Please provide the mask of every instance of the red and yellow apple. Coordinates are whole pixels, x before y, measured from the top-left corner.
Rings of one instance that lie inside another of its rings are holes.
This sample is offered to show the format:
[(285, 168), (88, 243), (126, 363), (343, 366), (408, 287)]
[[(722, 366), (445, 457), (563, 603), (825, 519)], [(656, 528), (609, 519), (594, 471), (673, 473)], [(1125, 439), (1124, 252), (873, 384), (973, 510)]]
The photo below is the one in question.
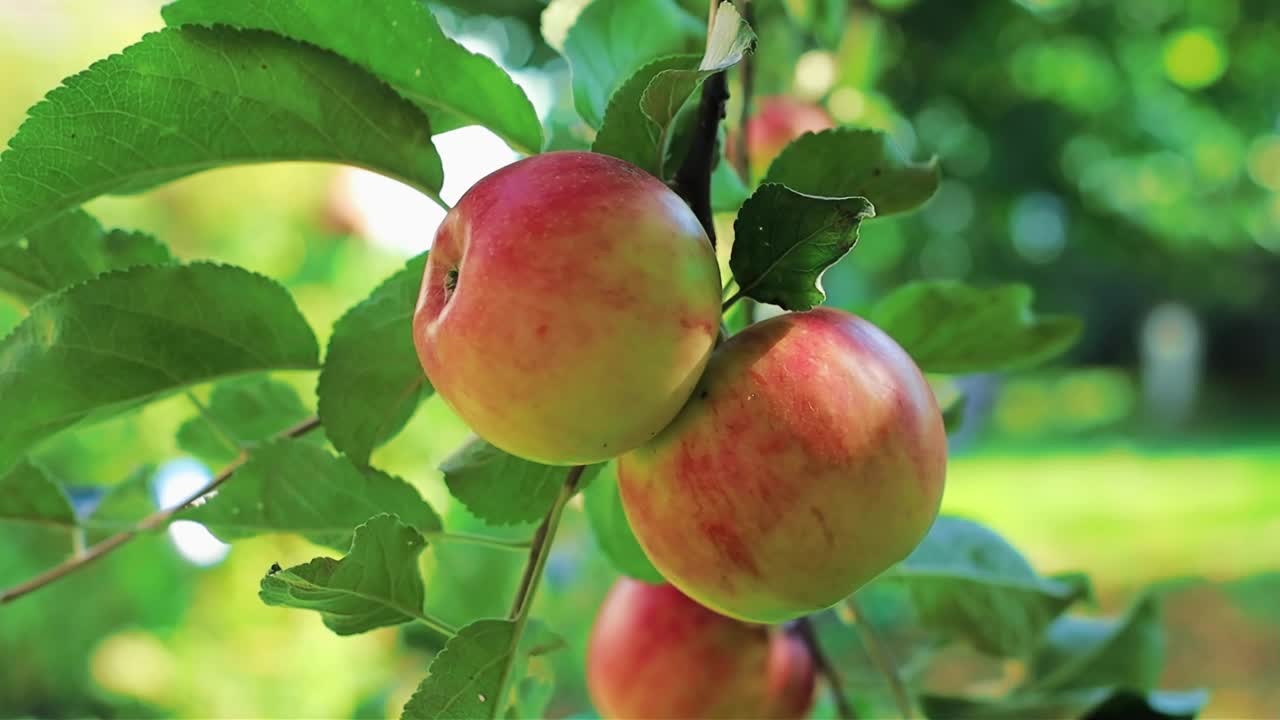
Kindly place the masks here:
[[(769, 166), (788, 144), (807, 132), (817, 132), (835, 127), (834, 122), (824, 109), (815, 104), (787, 96), (768, 96), (757, 100), (757, 112), (748, 118), (746, 125), (747, 150), (753, 176), (758, 177), (764, 175)], [(730, 153), (736, 152), (736, 142), (731, 140), (728, 145)]]
[(587, 152), (554, 152), (528, 158), (494, 172), (474, 185), (450, 211), (437, 232), (426, 267), (413, 323), (413, 334), (420, 361), (436, 392), (479, 436), (505, 451), (538, 462), (561, 465), (593, 463), (613, 457), (653, 438), (678, 413), (704, 369), (719, 329), (721, 287), (717, 262), (705, 232), (687, 205), (658, 179), (619, 159)]
[(654, 585), (623, 578), (610, 590), (595, 621), (589, 643), (587, 662), (587, 686), (597, 710), (606, 718), (800, 718), (808, 711), (814, 696), (815, 668), (810, 655), (799, 639), (764, 626), (744, 623), (718, 614), (702, 606), (669, 585)]
[(618, 459), (619, 490), (626, 515), (644, 551), (666, 579), (697, 601), (722, 613), (748, 621), (778, 623), (829, 607), (910, 553), (925, 535), (939, 511), (945, 478), (946, 440), (942, 419), (928, 383), (903, 349), (873, 324), (843, 311), (821, 308), (807, 312), (785, 314), (749, 327), (719, 346), (686, 408), (656, 439)]

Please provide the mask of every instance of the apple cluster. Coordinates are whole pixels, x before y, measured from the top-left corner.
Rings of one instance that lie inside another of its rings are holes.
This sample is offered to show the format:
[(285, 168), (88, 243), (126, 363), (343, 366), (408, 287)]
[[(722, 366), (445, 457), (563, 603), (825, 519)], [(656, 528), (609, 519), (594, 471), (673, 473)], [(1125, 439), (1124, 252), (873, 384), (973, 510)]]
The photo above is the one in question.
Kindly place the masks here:
[[(789, 636), (767, 628), (831, 606), (905, 556), (920, 542), (938, 513), (944, 484), (946, 443), (942, 420), (929, 385), (907, 354), (887, 335), (860, 317), (828, 307), (776, 316), (719, 342), (722, 280), (712, 245), (690, 208), (660, 180), (617, 158), (586, 152), (554, 152), (527, 158), (480, 180), (451, 210), (436, 234), (415, 313), (413, 333), (421, 363), (437, 392), (479, 436), (509, 453), (548, 465), (581, 465), (617, 458), (620, 497), (636, 538), (670, 587), (622, 580), (604, 603), (591, 644), (590, 687), (606, 716), (693, 717), (741, 714), (784, 717), (803, 713), (812, 692), (812, 664)], [(666, 696), (647, 689), (702, 675), (688, 695)]]

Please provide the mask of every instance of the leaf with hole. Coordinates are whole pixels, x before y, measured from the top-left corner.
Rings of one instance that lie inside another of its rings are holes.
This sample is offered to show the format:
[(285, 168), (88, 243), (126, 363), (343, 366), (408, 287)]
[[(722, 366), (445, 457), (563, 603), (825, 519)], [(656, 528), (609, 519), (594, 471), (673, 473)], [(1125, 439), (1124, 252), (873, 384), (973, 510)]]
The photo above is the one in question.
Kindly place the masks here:
[(365, 300), (353, 307), (335, 324), (317, 387), (319, 413), (327, 435), (336, 447), (356, 463), (367, 464), (374, 448), (394, 436), (409, 420), (421, 401), (433, 392), (418, 360), (410, 329), (426, 259), (425, 253), (413, 259), (401, 270), (386, 280)]
[(432, 624), (422, 611), (424, 588), (417, 561), (428, 543), (419, 532), (403, 523), (394, 515), (378, 515), (355, 529), (349, 553), (340, 560), (324, 557), (316, 558), (305, 564), (271, 571), (261, 580), (260, 597), (268, 605), (314, 610), (320, 613), (326, 626), (338, 635), (351, 635), (390, 625), (419, 620)]
[(255, 450), (233, 479), (204, 503), (182, 514), (183, 518), (203, 523), (218, 537), (227, 541), (268, 533), (297, 533), (316, 543), (341, 550), (352, 543), (352, 529), (376, 514), (395, 513), (401, 521), (427, 537), (442, 530), (440, 518), (412, 486), (400, 479), (369, 468), (358, 467), (345, 458), (332, 455), (323, 448), (296, 438), (273, 441)]
[(766, 184), (757, 189), (740, 210), (734, 225), (734, 240), (729, 265), (739, 288), (735, 297), (747, 297), (795, 311), (808, 310), (826, 299), (821, 286), (821, 274), (850, 251), (857, 241), (859, 226), (862, 220), (875, 214), (865, 198), (853, 197), (841, 198), (804, 195), (781, 185)]
[(827, 196), (862, 196), (872, 203), (878, 218), (914, 209), (928, 200), (937, 190), (940, 180), (940, 171), (936, 159), (921, 163), (913, 163), (907, 160), (883, 131), (862, 129), (837, 128), (816, 133), (806, 133), (788, 145), (769, 167), (764, 182), (783, 184), (799, 192)]
[(372, 74), (422, 110), (430, 119), (431, 131), (435, 134), (470, 125), (484, 125), (521, 153), (532, 154), (542, 149), (542, 132), (537, 113), (520, 87), (490, 58), (470, 51), (444, 34), (427, 5), (420, 0), (382, 0), (376, 3), (328, 2), (301, 2), (297, 0), (177, 0), (161, 10), (168, 25), (230, 26), (242, 29), (268, 31), (334, 52)]
[(0, 244), (17, 239), (60, 212), (107, 193), (134, 192), (204, 170), (226, 165), (286, 161), (324, 161), (360, 166), (391, 176), (437, 198), (443, 178), (440, 158), (431, 143), (429, 124), (420, 110), (368, 74), (332, 53), (269, 33), (192, 27), (148, 33), (141, 41), (71, 77), (34, 107), (0, 159)]
[(20, 455), (48, 437), (77, 423), (104, 418), (168, 393), (193, 385), (237, 374), (278, 369), (315, 369), (318, 352), (315, 337), (287, 291), (272, 280), (236, 267), (199, 263), (187, 266), (145, 266), (109, 273), (42, 299), (31, 308), (31, 313), (0, 345), (0, 469), (8, 466)]
[(899, 288), (878, 302), (867, 317), (897, 341), (924, 371), (940, 373), (968, 373), (1015, 369), (1038, 364), (1063, 353), (1076, 342), (1083, 328), (1078, 318), (1060, 315), (1036, 316), (1031, 307), (1033, 295), (1029, 286), (1012, 284), (983, 289), (952, 281), (914, 282)]

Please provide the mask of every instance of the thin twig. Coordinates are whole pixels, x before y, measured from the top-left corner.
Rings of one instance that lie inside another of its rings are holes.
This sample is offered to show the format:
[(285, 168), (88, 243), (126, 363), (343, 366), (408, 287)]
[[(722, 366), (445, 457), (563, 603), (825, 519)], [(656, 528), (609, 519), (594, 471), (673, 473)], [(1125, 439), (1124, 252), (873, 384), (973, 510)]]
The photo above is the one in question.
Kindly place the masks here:
[[(20, 584), (0, 593), (0, 607), (60, 579), (103, 557), (141, 534), (165, 526), (179, 513), (188, 508), (217, 489), (230, 478), (246, 461), (247, 455), (242, 452), (240, 456), (216, 475), (210, 484), (192, 494), (177, 506), (155, 512), (137, 523), (132, 527), (115, 534), (42, 573)], [(277, 438), (297, 438), (321, 426), (319, 418), (313, 416), (280, 433)]]
[(711, 204), (711, 175), (715, 163), (719, 124), (725, 114), (725, 103), (729, 95), (724, 72), (717, 72), (708, 77), (703, 85), (694, 132), (688, 151), (672, 182), (673, 189), (687, 202), (702, 225), (714, 248), (716, 241)]
[(542, 572), (550, 553), (550, 549), (565, 505), (576, 491), (586, 466), (575, 466), (569, 470), (557, 500), (535, 533), (530, 545), (529, 557), (514, 600), (510, 616), (521, 623), (527, 617), (533, 597), (536, 593)]
[(869, 655), (887, 681), (902, 719), (909, 720), (913, 717), (913, 705), (896, 663), (891, 653), (874, 628), (867, 620), (855, 597), (850, 595), (845, 602), (845, 608), (850, 616), (847, 620), (859, 634), (861, 640)]
[(803, 641), (818, 671), (825, 679), (831, 691), (836, 707), (838, 717), (844, 720), (856, 720), (857, 715), (846, 695), (842, 676), (830, 662), (821, 647), (809, 617), (804, 617), (794, 622), (788, 629)]

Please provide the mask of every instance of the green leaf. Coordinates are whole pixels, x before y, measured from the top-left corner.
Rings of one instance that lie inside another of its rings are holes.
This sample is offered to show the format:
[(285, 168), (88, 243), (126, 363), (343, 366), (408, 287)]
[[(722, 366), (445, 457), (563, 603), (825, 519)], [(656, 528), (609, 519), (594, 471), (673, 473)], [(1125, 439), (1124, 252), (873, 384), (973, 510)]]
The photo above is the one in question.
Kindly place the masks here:
[(814, 195), (847, 197), (858, 196), (867, 198), (875, 208), (877, 218), (914, 209), (928, 200), (938, 188), (940, 173), (936, 158), (924, 163), (911, 163), (905, 159), (883, 131), (848, 128), (837, 128), (816, 133), (807, 133), (787, 146), (773, 162), (766, 174), (765, 182), (780, 183), (800, 192)]
[(520, 680), (526, 676), (525, 667), (528, 658), (540, 656), (563, 647), (564, 642), (536, 621), (529, 621), (521, 638), (519, 623), (511, 620), (484, 619), (464, 627), (433, 660), (428, 677), (422, 682), (403, 710), (401, 720), (472, 720), (476, 718), (498, 718), (513, 704), (520, 717), (539, 717), (519, 710), (528, 710), (537, 698), (520, 698)]
[(199, 263), (187, 266), (151, 266), (113, 272), (49, 296), (34, 305), (28, 317), (0, 344), (0, 451), (0, 468), (7, 467), (20, 455), (43, 439), (82, 421), (100, 419), (172, 391), (233, 374), (276, 369), (311, 369), (316, 366), (318, 350), (314, 335), (286, 290), (271, 280), (236, 267)]
[(70, 502), (60, 486), (53, 482), (43, 470), (24, 460), (0, 476), (0, 523), (15, 522), (71, 529), (77, 525), (76, 517)]
[(920, 696), (921, 705), (927, 717), (951, 720), (1025, 720), (1029, 718), (1057, 718), (1080, 717), (1092, 720), (1192, 720), (1208, 701), (1208, 695), (1204, 690), (1182, 691), (1158, 691), (1143, 693), (1109, 687), (1097, 687), (1052, 694), (1013, 695), (1002, 698), (963, 697), (926, 694)]
[[(467, 507), (472, 514), (492, 525), (506, 525), (541, 521), (555, 502), (568, 471), (566, 467), (544, 465), (513, 456), (475, 436), (446, 459), (440, 466), (450, 493)], [(580, 484), (584, 486), (598, 473), (601, 465), (587, 467)]]
[(442, 183), (441, 161), (430, 141), (430, 126), (421, 111), (363, 71), (330, 52), (268, 33), (191, 27), (148, 34), (140, 42), (70, 78), (29, 111), (29, 116), (0, 158), (0, 243), (19, 237), (56, 214), (105, 193), (135, 191), (222, 165), (282, 161), (326, 161), (362, 166), (401, 180), (436, 198)]
[(242, 448), (268, 439), (305, 419), (309, 413), (291, 386), (264, 376), (252, 376), (225, 381), (216, 385), (203, 412), (187, 420), (177, 431), (177, 444), (180, 449), (214, 466), (226, 465), (238, 457)]
[(336, 457), (321, 447), (295, 439), (274, 441), (259, 448), (236, 473), (236, 477), (208, 501), (183, 514), (183, 518), (201, 522), (222, 540), (233, 540), (268, 533), (298, 533), (316, 543), (340, 549), (350, 546), (353, 528), (377, 514), (394, 513), (417, 532), (428, 537), (442, 529), (440, 518), (411, 485), (400, 479), (369, 468), (359, 468), (343, 457)]
[(734, 168), (725, 158), (721, 157), (712, 173), (711, 182), (711, 194), (712, 208), (714, 212), (737, 213), (743, 204), (749, 197), (751, 193)]
[(268, 573), (261, 582), (260, 597), (268, 605), (315, 610), (321, 614), (325, 625), (338, 635), (350, 635), (417, 619), (432, 623), (422, 612), (424, 589), (417, 562), (427, 543), (419, 532), (399, 521), (396, 516), (383, 514), (372, 518), (356, 529), (349, 553), (341, 560), (324, 557), (316, 558), (305, 564)]
[(910, 556), (876, 580), (874, 584), (894, 584), (906, 588), (921, 625), (944, 636), (962, 638), (979, 650), (997, 656), (1030, 656), (1046, 627), (1072, 603), (1088, 594), (1087, 583), (1041, 578), (1012, 546), (990, 529), (965, 519), (943, 516), (938, 518), (928, 535)]
[(1100, 686), (1115, 686), (1138, 690), (1149, 690), (1157, 684), (1164, 660), (1164, 637), (1158, 601), (1154, 594), (1146, 593), (1120, 619), (1099, 619), (1067, 616), (1059, 619), (1050, 626), (1031, 663), (1027, 687), (1038, 690), (1051, 690)]
[(265, 30), (332, 51), (376, 76), (428, 115), (432, 132), (436, 134), (467, 125), (484, 125), (521, 152), (532, 155), (543, 147), (539, 118), (525, 94), (492, 59), (469, 51), (445, 35), (422, 0), (383, 0), (377, 3), (333, 2), (307, 2), (303, 0), (179, 0), (161, 10), (168, 25), (223, 25), (252, 30)]
[[(641, 98), (641, 108), (645, 116), (657, 129), (657, 153), (659, 158), (665, 159), (665, 150), (676, 123), (677, 116), (705, 79), (711, 75), (736, 65), (749, 52), (756, 39), (750, 27), (744, 22), (732, 2), (722, 2), (718, 8), (712, 24), (706, 51), (696, 69), (670, 69), (660, 72), (648, 85)], [(660, 162), (656, 176), (665, 179), (669, 174)]]
[(1070, 316), (1054, 315), (1039, 317), (1031, 310), (1032, 291), (1028, 286), (1012, 284), (982, 289), (951, 281), (916, 282), (902, 286), (876, 304), (868, 318), (895, 339), (924, 371), (940, 373), (967, 373), (1021, 368), (1043, 362), (1064, 352), (1076, 342), (1082, 330), (1081, 320)]
[(611, 155), (631, 162), (659, 178), (668, 178), (671, 174), (665, 166), (668, 146), (677, 126), (676, 117), (708, 76), (737, 64), (750, 49), (755, 40), (754, 34), (730, 2), (719, 6), (711, 32), (711, 40), (703, 57), (683, 55), (660, 58), (639, 68), (610, 96), (600, 131), (592, 147), (593, 151)]
[(666, 581), (648, 559), (633, 533), (622, 506), (617, 485), (616, 464), (610, 463), (601, 478), (592, 483), (584, 492), (585, 509), (596, 540), (604, 554), (616, 570), (627, 576), (651, 583), (661, 583)]
[(133, 472), (124, 480), (108, 488), (83, 522), (87, 530), (86, 539), (90, 546), (117, 532), (133, 526), (157, 510), (158, 506), (152, 492), (151, 482), (155, 469), (152, 465), (143, 465)]
[(609, 97), (622, 81), (647, 62), (662, 56), (696, 52), (702, 49), (704, 30), (701, 23), (670, 0), (594, 0), (579, 16), (566, 37), (564, 51), (570, 65), (575, 107), (586, 123), (595, 129), (601, 127)]
[(593, 152), (610, 155), (631, 163), (657, 176), (661, 171), (663, 152), (663, 130), (641, 110), (641, 100), (650, 84), (660, 73), (670, 70), (694, 70), (701, 60), (697, 55), (675, 55), (656, 59), (642, 66), (629, 76), (610, 97), (600, 129), (591, 146)]
[(861, 197), (819, 197), (801, 194), (779, 184), (766, 184), (757, 189), (740, 210), (734, 225), (734, 239), (729, 266), (740, 289), (735, 294), (796, 311), (807, 310), (820, 303), (827, 297), (821, 287), (821, 274), (850, 251), (857, 241), (859, 224), (863, 219), (875, 215), (871, 205)]
[(7, 292), (25, 303), (29, 304), (48, 294), (114, 269), (122, 269), (139, 265), (168, 265), (174, 261), (166, 247), (148, 234), (115, 230), (106, 233), (94, 218), (80, 209), (73, 209), (29, 233), (24, 242), (0, 246), (0, 292)]
[(415, 258), (376, 289), (367, 299), (353, 307), (335, 324), (317, 389), (320, 415), (327, 435), (335, 447), (359, 464), (367, 464), (374, 448), (394, 436), (408, 421), (421, 401), (433, 392), (418, 360), (410, 329), (426, 258), (424, 254)]

